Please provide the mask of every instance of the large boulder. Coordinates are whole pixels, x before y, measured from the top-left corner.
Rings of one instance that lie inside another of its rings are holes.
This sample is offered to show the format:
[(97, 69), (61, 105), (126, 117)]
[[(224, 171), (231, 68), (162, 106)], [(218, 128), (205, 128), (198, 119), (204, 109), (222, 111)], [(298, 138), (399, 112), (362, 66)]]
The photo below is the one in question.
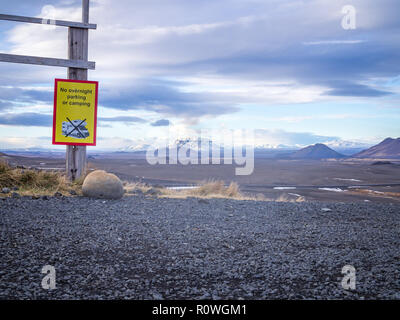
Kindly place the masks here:
[(122, 183), (119, 178), (115, 175), (107, 172), (103, 170), (96, 170), (86, 176), (82, 186), (82, 191), (85, 196), (94, 198), (115, 199), (119, 199), (123, 197), (124, 191)]

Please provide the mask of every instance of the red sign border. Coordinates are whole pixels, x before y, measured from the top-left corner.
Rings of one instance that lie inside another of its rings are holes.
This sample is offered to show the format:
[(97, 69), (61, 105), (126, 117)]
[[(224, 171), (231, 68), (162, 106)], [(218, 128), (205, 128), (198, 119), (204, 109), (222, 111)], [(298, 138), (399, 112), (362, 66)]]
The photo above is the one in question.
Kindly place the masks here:
[[(97, 116), (98, 94), (98, 81), (70, 80), (72, 79), (55, 79), (54, 96), (53, 119), (53, 129), (52, 144), (57, 145), (75, 145), (96, 146), (97, 130)], [(83, 143), (63, 142), (57, 142), (55, 141), (56, 131), (55, 133), (56, 127), (56, 122), (57, 100), (57, 94), (58, 82), (65, 82), (86, 83), (90, 83), (95, 84), (95, 99), (94, 122), (94, 136), (93, 143)]]

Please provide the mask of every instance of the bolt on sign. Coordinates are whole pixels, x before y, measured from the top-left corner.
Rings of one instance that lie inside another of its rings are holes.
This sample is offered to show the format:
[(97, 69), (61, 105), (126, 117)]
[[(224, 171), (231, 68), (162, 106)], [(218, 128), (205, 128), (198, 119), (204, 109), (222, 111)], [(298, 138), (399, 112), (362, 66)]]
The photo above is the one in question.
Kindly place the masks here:
[(66, 145), (90, 145), (95, 146), (96, 144), (97, 106), (98, 96), (98, 81), (92, 81), (71, 80), (61, 79), (55, 79), (54, 105), (53, 122), (53, 144)]

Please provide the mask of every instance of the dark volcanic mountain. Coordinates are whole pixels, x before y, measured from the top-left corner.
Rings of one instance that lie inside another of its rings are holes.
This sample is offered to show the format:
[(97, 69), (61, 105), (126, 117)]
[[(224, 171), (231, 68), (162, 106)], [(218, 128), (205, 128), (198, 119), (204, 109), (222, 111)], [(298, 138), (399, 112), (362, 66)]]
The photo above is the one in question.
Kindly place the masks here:
[(345, 156), (333, 150), (324, 144), (318, 143), (317, 144), (306, 147), (295, 152), (289, 155), (289, 158), (294, 159), (312, 159), (314, 160), (332, 158), (344, 158)]
[(395, 139), (389, 138), (387, 138), (380, 143), (370, 148), (360, 152), (353, 156), (353, 157), (360, 158), (400, 158), (400, 138)]

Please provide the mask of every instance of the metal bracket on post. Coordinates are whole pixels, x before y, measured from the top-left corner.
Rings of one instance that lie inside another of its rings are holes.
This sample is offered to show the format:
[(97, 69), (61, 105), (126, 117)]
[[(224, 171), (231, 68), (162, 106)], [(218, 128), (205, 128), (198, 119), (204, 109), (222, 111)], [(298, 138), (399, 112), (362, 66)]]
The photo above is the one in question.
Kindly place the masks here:
[(71, 163), (70, 174), (72, 181), (74, 181), (76, 177), (77, 170), (76, 165), (76, 160), (75, 162), (76, 156), (76, 148), (75, 146), (71, 146), (72, 151), (71, 149), (72, 154), (71, 159)]

